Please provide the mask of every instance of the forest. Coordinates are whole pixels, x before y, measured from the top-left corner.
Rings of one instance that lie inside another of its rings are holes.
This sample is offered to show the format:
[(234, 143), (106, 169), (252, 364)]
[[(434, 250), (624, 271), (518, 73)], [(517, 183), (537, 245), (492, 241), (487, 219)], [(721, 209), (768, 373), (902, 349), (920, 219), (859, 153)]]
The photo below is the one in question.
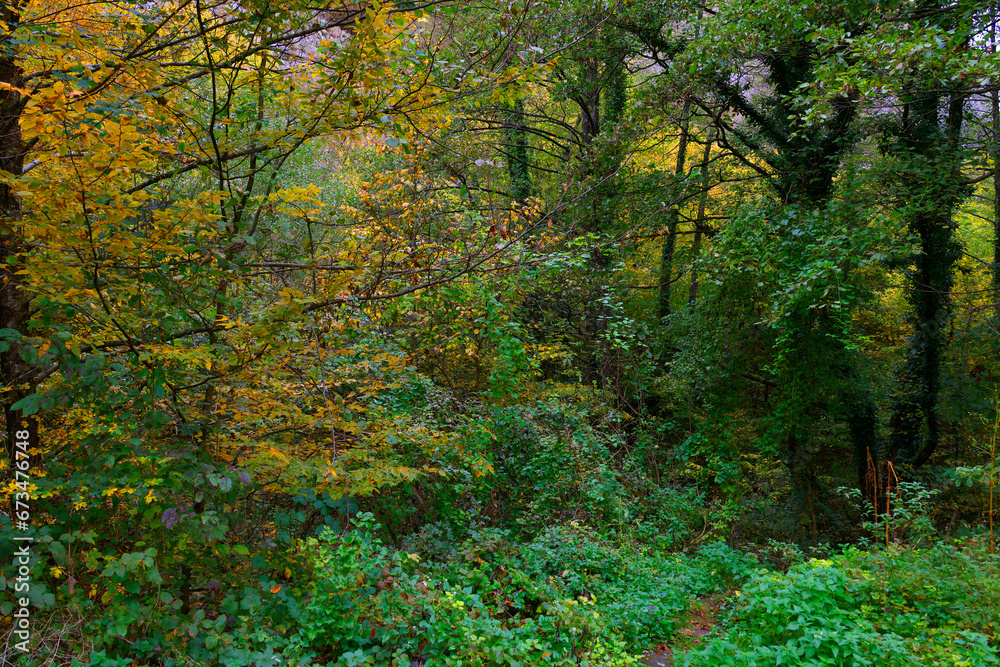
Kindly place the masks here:
[(735, 0), (714, 4), (658, 0), (291, 0), (4, 0), (0, 5), (0, 489), (0, 665), (71, 667), (361, 667), (894, 666), (1000, 664), (1000, 557), (995, 553), (1000, 407), (1000, 8), (979, 0)]

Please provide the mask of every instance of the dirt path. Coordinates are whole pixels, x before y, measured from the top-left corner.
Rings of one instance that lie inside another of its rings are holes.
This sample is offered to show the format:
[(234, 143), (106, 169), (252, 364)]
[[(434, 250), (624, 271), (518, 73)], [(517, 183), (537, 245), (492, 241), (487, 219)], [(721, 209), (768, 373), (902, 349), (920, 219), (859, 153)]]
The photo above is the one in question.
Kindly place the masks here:
[(716, 617), (720, 609), (729, 595), (725, 594), (715, 594), (705, 598), (694, 601), (684, 620), (684, 624), (670, 642), (657, 645), (646, 653), (640, 663), (649, 667), (671, 667), (674, 663), (673, 656), (675, 652), (681, 652), (689, 650), (699, 645), (704, 637), (711, 632), (716, 621)]

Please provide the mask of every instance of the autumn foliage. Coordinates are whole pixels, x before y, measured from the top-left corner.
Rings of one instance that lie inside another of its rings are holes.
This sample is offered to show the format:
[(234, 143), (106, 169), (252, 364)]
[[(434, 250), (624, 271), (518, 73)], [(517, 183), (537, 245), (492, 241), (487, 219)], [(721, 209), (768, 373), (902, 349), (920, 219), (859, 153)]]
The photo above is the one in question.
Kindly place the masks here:
[[(318, 664), (355, 665), (623, 665), (680, 631), (690, 600), (749, 584), (728, 644), (708, 644), (700, 654), (724, 662), (785, 651), (821, 650), (787, 628), (747, 629), (771, 589), (809, 590), (856, 644), (913, 665), (957, 655), (996, 662), (996, 626), (976, 610), (909, 619), (927, 606), (950, 553), (963, 563), (940, 596), (956, 606), (969, 580), (993, 572), (997, 348), (1000, 247), (995, 9), (977, 2), (962, 12), (941, 3), (818, 6), (739, 2), (710, 10), (666, 3), (342, 3), (188, 0), (141, 3), (14, 0), (0, 8), (0, 366), (5, 456), (0, 457), (0, 629), (14, 638), (18, 608), (32, 610), (30, 652), (8, 643), (0, 659), (41, 665)], [(911, 554), (913, 590), (892, 584), (886, 552), (937, 542), (935, 550)], [(31, 538), (30, 589), (16, 596), (16, 540)], [(799, 565), (843, 542), (873, 550)], [(1000, 599), (993, 587), (982, 594), (983, 610)], [(875, 608), (853, 593), (883, 595)]]

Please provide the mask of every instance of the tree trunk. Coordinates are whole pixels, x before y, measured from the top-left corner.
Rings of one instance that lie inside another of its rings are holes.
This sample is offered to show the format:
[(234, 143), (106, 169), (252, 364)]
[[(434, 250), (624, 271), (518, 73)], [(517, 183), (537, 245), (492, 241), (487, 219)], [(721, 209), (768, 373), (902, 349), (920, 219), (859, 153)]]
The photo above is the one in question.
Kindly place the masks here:
[(901, 130), (903, 149), (913, 165), (906, 176), (910, 208), (908, 225), (920, 240), (920, 250), (914, 257), (914, 269), (910, 274), (908, 298), (913, 308), (913, 331), (908, 342), (907, 359), (899, 379), (899, 393), (894, 405), (890, 422), (891, 434), (887, 459), (921, 466), (933, 455), (941, 439), (937, 412), (941, 363), (946, 346), (943, 330), (950, 317), (950, 294), (953, 283), (954, 267), (961, 255), (961, 249), (955, 238), (952, 214), (969, 189), (962, 182), (959, 142), (963, 116), (964, 97), (956, 93), (949, 98), (946, 126), (942, 128), (939, 119), (941, 97), (940, 93), (920, 91), (908, 104)]
[(709, 127), (709, 129), (701, 164), (702, 184), (702, 192), (700, 197), (691, 252), (691, 277), (688, 298), (688, 305), (692, 307), (696, 300), (699, 286), (698, 273), (696, 263), (700, 256), (702, 240), (702, 235), (705, 230), (705, 219), (708, 194), (708, 168), (711, 152), (711, 148), (715, 138), (715, 126)]
[(526, 120), (523, 99), (519, 98), (511, 106), (507, 116), (507, 122), (504, 129), (504, 137), (506, 145), (506, 159), (510, 184), (510, 193), (515, 200), (522, 203), (531, 196), (531, 187), (528, 163), (528, 153), (529, 149), (526, 128)]
[(668, 214), (667, 227), (661, 250), (657, 316), (661, 321), (671, 315), (672, 282), (673, 264), (675, 251), (678, 220), (678, 213), (677, 209), (671, 209)]
[[(672, 278), (677, 228), (680, 215), (679, 204), (675, 204), (668, 214), (666, 235), (664, 239), (661, 254), (660, 276), (658, 300), (658, 318), (662, 320), (671, 314)], [(675, 178), (678, 183), (683, 179), (689, 133), (690, 112), (691, 102), (686, 100), (683, 108), (679, 140), (675, 165)]]
[[(991, 280), (992, 291), (994, 302), (994, 327), (1000, 331), (1000, 88), (998, 88), (998, 82), (995, 78), (992, 82), (993, 89), (991, 97), (992, 105), (992, 159), (994, 166), (993, 191), (994, 196), (993, 225), (993, 250)], [(991, 26), (991, 40), (990, 53), (996, 53), (997, 34), (996, 36), (997, 9), (994, 5)]]
[[(17, 274), (27, 249), (21, 224), (21, 205), (15, 190), (5, 184), (0, 184), (0, 270), (2, 277), (0, 288), (0, 329), (5, 329), (10, 348), (0, 354), (0, 372), (3, 382), (2, 404), (6, 435), (5, 448), (9, 460), (13, 463), (15, 455), (15, 441), (24, 441), (25, 437), (17, 437), (18, 431), (27, 431), (30, 449), (37, 446), (37, 423), (34, 417), (24, 415), (22, 410), (13, 410), (13, 405), (34, 391), (35, 368), (33, 364), (22, 359), (20, 339), (28, 334), (30, 297), (23, 286), (23, 277)], [(22, 72), (14, 57), (16, 46), (9, 43), (9, 36), (0, 43), (0, 83), (7, 84), (0, 91), (0, 170), (15, 177), (20, 176), (23, 171), (27, 149), (21, 137), (19, 119), (26, 100), (15, 89), (22, 87)], [(9, 26), (17, 25), (19, 18), (18, 3), (4, 3), (0, 11), (0, 17)]]

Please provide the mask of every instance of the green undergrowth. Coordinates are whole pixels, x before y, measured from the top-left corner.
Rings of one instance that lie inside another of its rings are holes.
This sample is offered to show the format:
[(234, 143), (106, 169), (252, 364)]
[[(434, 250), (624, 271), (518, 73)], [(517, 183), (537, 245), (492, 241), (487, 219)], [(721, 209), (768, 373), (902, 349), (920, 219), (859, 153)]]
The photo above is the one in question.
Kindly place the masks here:
[[(978, 543), (866, 551), (850, 548), (837, 555), (800, 562), (782, 572), (718, 541), (682, 552), (660, 551), (574, 523), (540, 526), (534, 534), (472, 527), (458, 539), (442, 524), (428, 524), (392, 547), (371, 513), (354, 513), (347, 527), (297, 542), (294, 555), (301, 560), (301, 584), (265, 579), (222, 602), (222, 613), (212, 618), (199, 609), (189, 626), (180, 626), (173, 643), (184, 642), (181, 650), (146, 648), (156, 637), (151, 637), (130, 656), (101, 647), (90, 653), (89, 667), (193, 666), (258, 667), (281, 665), (304, 667), (443, 667), (532, 666), (619, 667), (638, 664), (643, 651), (665, 642), (674, 648), (679, 666), (871, 665), (875, 666), (950, 665), (970, 667), (1000, 664), (1000, 560)], [(720, 627), (692, 650), (681, 629), (691, 617)], [(692, 612), (693, 604), (711, 596), (713, 619)], [(725, 600), (717, 614), (714, 601)]]
[(635, 664), (644, 648), (670, 637), (677, 629), (677, 621), (693, 599), (731, 586), (747, 577), (757, 565), (754, 560), (719, 543), (705, 546), (692, 555), (659, 555), (607, 544), (585, 529), (575, 526), (547, 528), (529, 542), (515, 542), (507, 532), (491, 530), (472, 535), (445, 560), (426, 560), (421, 554), (389, 549), (375, 535), (371, 517), (361, 516), (355, 531), (342, 537), (328, 534), (309, 543), (315, 559), (317, 582), (312, 598), (301, 614), (298, 633), (288, 641), (283, 657), (291, 663), (404, 666), (419, 658), (431, 665), (589, 665), (606, 667)]
[(796, 665), (878, 666), (940, 665), (973, 666), (999, 664), (997, 644), (1000, 622), (1000, 561), (977, 545), (961, 547), (938, 545), (927, 550), (896, 549), (866, 552), (851, 549), (829, 559), (816, 559), (791, 567), (787, 573), (757, 573), (737, 595), (737, 602), (723, 632), (677, 661), (679, 665), (759, 666)]

